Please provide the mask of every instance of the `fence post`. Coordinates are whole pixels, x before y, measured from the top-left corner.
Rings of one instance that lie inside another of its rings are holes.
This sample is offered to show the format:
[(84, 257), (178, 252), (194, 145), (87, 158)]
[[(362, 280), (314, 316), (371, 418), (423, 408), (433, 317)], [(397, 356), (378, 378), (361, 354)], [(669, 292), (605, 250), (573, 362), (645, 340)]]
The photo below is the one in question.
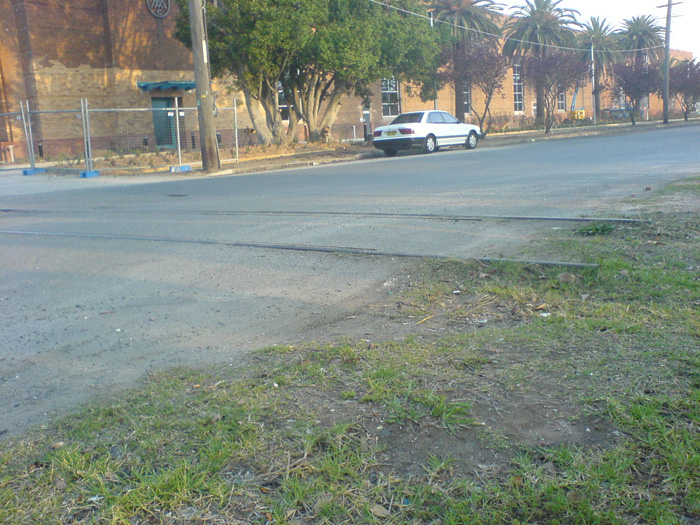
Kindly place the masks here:
[(88, 100), (86, 99), (81, 99), (81, 114), (82, 118), (85, 152), (86, 171), (80, 173), (82, 178), (89, 178), (99, 176), (99, 172), (93, 169), (93, 163), (90, 130), (89, 111)]
[(24, 102), (20, 101), (20, 106), (28, 153), (31, 168), (23, 170), (23, 175), (32, 175), (38, 173), (42, 173), (46, 171), (45, 169), (40, 169), (36, 168), (36, 162), (34, 148), (34, 144), (31, 121), (31, 117), (29, 109), (29, 101)]
[(234, 129), (235, 143), (236, 157), (235, 159), (236, 165), (239, 161), (239, 150), (238, 127), (238, 123), (237, 100), (235, 94), (233, 98), (234, 114)]
[[(170, 173), (179, 172), (186, 172), (191, 171), (191, 166), (187, 165), (183, 166), (182, 161), (182, 149), (179, 118), (180, 116), (180, 110), (178, 97), (174, 97), (174, 113), (175, 123), (176, 137), (176, 141), (178, 156), (178, 167), (172, 166), (170, 168)], [(183, 117), (184, 115), (184, 109), (183, 111)]]
[(23, 101), (20, 101), (20, 105), (21, 115), (24, 133), (27, 150), (30, 162), (30, 165), (32, 165), (32, 149), (33, 149), (27, 124), (27, 119), (26, 119), (24, 103)]
[(182, 159), (181, 138), (180, 134), (179, 111), (180, 113), (179, 107), (179, 103), (178, 98), (176, 95), (174, 98), (175, 114), (176, 140), (178, 155), (178, 166), (182, 169)]

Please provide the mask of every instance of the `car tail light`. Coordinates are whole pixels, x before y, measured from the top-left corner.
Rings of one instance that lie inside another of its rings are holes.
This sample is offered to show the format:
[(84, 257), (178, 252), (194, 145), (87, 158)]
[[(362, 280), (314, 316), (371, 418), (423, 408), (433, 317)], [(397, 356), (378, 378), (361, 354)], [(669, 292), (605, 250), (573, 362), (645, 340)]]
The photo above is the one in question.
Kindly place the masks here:
[(410, 128), (401, 128), (398, 130), (400, 134), (404, 135), (415, 134), (415, 130), (414, 130)]
[(380, 137), (382, 133), (382, 131), (374, 131), (373, 134), (374, 137)]

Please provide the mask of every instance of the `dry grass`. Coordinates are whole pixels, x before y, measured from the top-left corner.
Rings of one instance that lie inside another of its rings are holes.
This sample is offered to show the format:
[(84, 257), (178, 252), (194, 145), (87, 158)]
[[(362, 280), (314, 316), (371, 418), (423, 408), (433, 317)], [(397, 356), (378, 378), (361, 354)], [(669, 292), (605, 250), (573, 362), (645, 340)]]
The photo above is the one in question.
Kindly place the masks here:
[(395, 342), (339, 341), (328, 346), (311, 343), (265, 349), (252, 355), (249, 367), (236, 371), (172, 371), (152, 377), (147, 385), (109, 406), (95, 406), (54, 426), (3, 442), (0, 454), (0, 522), (7, 523), (501, 523), (672, 523), (700, 521), (700, 327), (697, 314), (700, 303), (700, 221), (697, 214), (654, 215), (648, 223), (587, 235), (561, 231), (536, 245), (537, 252), (571, 256), (601, 267), (573, 272), (512, 264), (486, 265), (469, 261), (427, 261), (412, 270), (413, 282), (391, 305), (394, 322), (435, 328)]

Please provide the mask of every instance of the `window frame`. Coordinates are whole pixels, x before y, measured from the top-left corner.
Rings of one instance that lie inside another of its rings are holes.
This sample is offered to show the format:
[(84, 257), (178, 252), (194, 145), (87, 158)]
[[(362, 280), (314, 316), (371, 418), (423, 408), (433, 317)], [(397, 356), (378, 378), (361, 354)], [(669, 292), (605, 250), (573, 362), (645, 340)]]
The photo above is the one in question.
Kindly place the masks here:
[(389, 78), (383, 78), (381, 82), (382, 114), (382, 118), (393, 118), (401, 114), (400, 82), (394, 77)]
[(467, 115), (471, 114), (472, 106), (472, 88), (471, 84), (469, 80), (465, 80), (462, 87), (463, 91), (462, 90), (463, 100), (463, 109), (465, 114)]
[(521, 64), (513, 64), (513, 109), (515, 114), (523, 114), (525, 109), (525, 99), (524, 84), (521, 69)]
[(558, 94), (557, 103), (557, 111), (561, 112), (565, 112), (566, 111), (567, 101), (566, 93), (564, 90), (560, 90)]

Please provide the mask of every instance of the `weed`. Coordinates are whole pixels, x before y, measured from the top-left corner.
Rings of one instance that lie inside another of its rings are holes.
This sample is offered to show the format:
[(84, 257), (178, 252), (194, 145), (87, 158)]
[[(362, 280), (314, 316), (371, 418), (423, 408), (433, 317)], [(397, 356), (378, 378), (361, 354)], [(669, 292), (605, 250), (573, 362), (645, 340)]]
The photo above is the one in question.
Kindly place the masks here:
[(598, 235), (607, 235), (611, 234), (614, 230), (614, 228), (611, 224), (602, 222), (593, 222), (588, 224), (577, 229), (576, 232), (581, 235), (591, 236)]
[(448, 401), (445, 395), (439, 395), (432, 392), (427, 392), (423, 394), (415, 397), (415, 401), (422, 405), (429, 411), (430, 415), (440, 420), (444, 427), (453, 433), (457, 427), (472, 425), (476, 421), (467, 415), (472, 405), (466, 402)]

